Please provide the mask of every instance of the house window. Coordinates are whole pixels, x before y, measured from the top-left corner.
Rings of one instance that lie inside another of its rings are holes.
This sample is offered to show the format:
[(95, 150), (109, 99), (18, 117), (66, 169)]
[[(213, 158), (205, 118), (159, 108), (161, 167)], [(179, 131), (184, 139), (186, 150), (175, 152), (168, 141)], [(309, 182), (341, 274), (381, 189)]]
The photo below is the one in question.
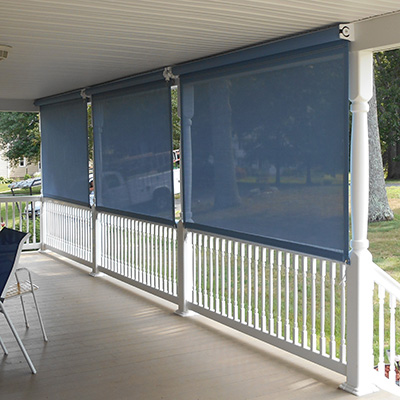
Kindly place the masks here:
[(19, 167), (26, 167), (26, 159), (23, 157), (22, 156), (19, 160)]

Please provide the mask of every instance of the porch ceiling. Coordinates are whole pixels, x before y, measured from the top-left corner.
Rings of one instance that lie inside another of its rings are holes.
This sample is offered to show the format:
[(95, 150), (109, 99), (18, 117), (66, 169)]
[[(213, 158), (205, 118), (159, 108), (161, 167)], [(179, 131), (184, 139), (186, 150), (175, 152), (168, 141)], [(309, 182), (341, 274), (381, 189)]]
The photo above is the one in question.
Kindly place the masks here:
[(339, 23), (345, 23), (397, 11), (400, 7), (398, 0), (315, 0), (159, 0), (34, 0), (2, 0), (0, 12), (0, 44), (12, 46), (9, 57), (0, 63), (0, 110), (23, 110), (34, 109), (32, 103), (34, 99), (68, 91), (162, 67), (176, 64), (245, 46)]

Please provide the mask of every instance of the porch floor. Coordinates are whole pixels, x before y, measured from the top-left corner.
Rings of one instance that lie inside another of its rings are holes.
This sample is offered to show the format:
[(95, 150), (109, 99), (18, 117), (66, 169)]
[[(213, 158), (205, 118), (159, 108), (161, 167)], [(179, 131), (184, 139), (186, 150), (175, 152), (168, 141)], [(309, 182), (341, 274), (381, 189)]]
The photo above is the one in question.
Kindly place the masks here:
[[(108, 277), (93, 278), (88, 275), (89, 269), (54, 255), (33, 252), (22, 255), (19, 265), (29, 267), (40, 290), (36, 293), (50, 341), (44, 344), (31, 300), (25, 299), (32, 326), (25, 330), (19, 299), (11, 299), (5, 304), (38, 371), (37, 375), (32, 375), (3, 318), (0, 318), (0, 333), (9, 351), (9, 356), (0, 356), (0, 400), (45, 400), (77, 399), (82, 400), (165, 399), (175, 400), (216, 399), (220, 400), (267, 399), (352, 399), (356, 397), (337, 389), (344, 377), (198, 316), (183, 318), (174, 314), (175, 306)], [(382, 391), (363, 397), (367, 399), (397, 399), (397, 397)]]

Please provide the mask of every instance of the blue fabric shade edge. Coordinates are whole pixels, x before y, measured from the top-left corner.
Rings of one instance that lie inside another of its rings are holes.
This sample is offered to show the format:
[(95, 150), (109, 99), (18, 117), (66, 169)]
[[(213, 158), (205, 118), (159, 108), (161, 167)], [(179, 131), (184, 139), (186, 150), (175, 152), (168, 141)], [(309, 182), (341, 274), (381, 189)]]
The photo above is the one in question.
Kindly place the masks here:
[(189, 222), (184, 222), (185, 228), (191, 230), (214, 234), (216, 235), (234, 239), (238, 239), (246, 242), (257, 243), (261, 245), (269, 246), (286, 251), (303, 254), (309, 257), (323, 258), (345, 263), (349, 263), (349, 253), (344, 253), (334, 249), (311, 246), (305, 244), (283, 240), (249, 234), (245, 234), (237, 231), (232, 231)]

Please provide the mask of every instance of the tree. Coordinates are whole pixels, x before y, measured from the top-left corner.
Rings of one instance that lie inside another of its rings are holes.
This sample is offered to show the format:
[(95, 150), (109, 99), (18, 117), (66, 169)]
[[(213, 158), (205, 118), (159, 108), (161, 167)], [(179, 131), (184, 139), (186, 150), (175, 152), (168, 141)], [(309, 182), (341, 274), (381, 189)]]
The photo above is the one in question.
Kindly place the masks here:
[(171, 97), (172, 115), (172, 119), (173, 141), (173, 149), (179, 149), (180, 147), (180, 139), (181, 131), (180, 118), (178, 114), (178, 91), (177, 87), (173, 87), (171, 91)]
[(212, 130), (214, 162), (214, 176), (215, 198), (214, 207), (217, 209), (232, 207), (240, 204), (240, 200), (235, 171), (235, 167), (232, 140), (232, 111), (230, 101), (230, 84), (228, 80), (219, 80), (209, 85), (210, 111), (213, 115), (219, 117), (213, 119)]
[(377, 104), (380, 135), (385, 165), (388, 179), (400, 179), (400, 50), (394, 50), (374, 54), (374, 61)]
[(40, 146), (39, 115), (36, 113), (31, 113), (27, 112), (23, 113), (19, 112), (2, 112), (0, 115), (0, 144), (4, 150), (4, 154), (15, 166), (22, 157), (27, 158), (29, 162), (38, 162), (40, 159)]
[(379, 131), (377, 110), (376, 91), (374, 86), (373, 96), (369, 103), (370, 107), (368, 114), (368, 127), (369, 149), (369, 209), (368, 218), (369, 222), (372, 222), (388, 220), (393, 220), (394, 216), (392, 211), (389, 206), (386, 192), (383, 165), (381, 151), (380, 138)]
[(93, 126), (92, 107), (91, 103), (88, 103), (87, 108), (87, 117), (88, 125), (87, 123), (88, 135), (88, 153), (89, 161), (93, 162), (94, 158), (94, 153), (93, 155), (94, 147), (94, 139)]

